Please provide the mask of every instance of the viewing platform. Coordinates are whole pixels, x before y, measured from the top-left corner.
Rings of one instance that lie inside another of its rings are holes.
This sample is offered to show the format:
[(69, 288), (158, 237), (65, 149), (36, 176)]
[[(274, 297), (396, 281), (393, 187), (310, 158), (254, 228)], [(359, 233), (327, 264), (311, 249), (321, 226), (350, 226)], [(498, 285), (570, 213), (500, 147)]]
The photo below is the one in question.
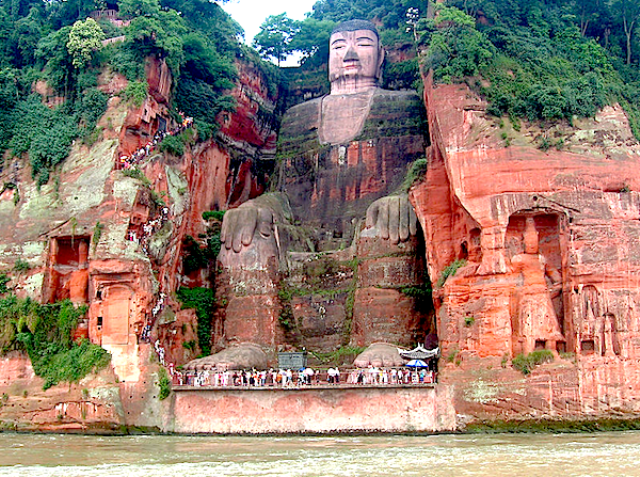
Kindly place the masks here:
[(174, 386), (171, 400), (172, 417), (169, 430), (177, 433), (240, 434), (261, 434), (383, 432), (442, 432), (454, 430), (456, 421), (451, 387), (432, 383), (414, 384), (345, 384), (336, 385), (328, 384), (289, 386)]
[(211, 391), (216, 392), (232, 391), (263, 392), (281, 391), (288, 392), (299, 392), (335, 390), (335, 391), (348, 390), (379, 389), (385, 390), (398, 389), (413, 389), (432, 388), (436, 387), (437, 383), (433, 382), (427, 383), (416, 383), (376, 384), (355, 384), (351, 383), (339, 384), (328, 384), (324, 383), (320, 384), (283, 386), (204, 386), (182, 385), (172, 385), (172, 392), (207, 392)]

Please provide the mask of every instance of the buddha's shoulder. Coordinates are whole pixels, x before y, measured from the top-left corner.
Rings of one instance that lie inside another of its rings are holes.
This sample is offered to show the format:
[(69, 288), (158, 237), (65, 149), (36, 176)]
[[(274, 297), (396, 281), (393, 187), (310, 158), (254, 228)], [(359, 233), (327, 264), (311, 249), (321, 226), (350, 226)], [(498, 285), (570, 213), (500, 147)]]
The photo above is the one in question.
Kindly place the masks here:
[(283, 118), (283, 122), (290, 121), (305, 121), (308, 125), (309, 121), (316, 123), (318, 119), (322, 102), (322, 96), (293, 106), (287, 110)]
[(367, 119), (361, 132), (358, 137), (359, 140), (366, 140), (374, 138), (408, 136), (425, 137), (427, 132), (426, 114), (423, 102), (415, 91), (395, 91), (378, 89), (374, 94)]
[(320, 110), (322, 102), (322, 98), (317, 98), (293, 106), (287, 110), (282, 119), (280, 134), (281, 150), (290, 149), (290, 148), (303, 143), (308, 145), (317, 142), (317, 131), (319, 127), (320, 115)]
[(373, 97), (374, 101), (400, 101), (405, 100), (416, 101), (420, 101), (420, 98), (418, 94), (415, 90), (390, 90), (378, 88), (376, 89)]
[(395, 91), (391, 90), (377, 89), (373, 96), (371, 106), (372, 111), (389, 109), (397, 111), (404, 111), (410, 114), (415, 114), (416, 110), (424, 110), (424, 105), (416, 91), (410, 90)]

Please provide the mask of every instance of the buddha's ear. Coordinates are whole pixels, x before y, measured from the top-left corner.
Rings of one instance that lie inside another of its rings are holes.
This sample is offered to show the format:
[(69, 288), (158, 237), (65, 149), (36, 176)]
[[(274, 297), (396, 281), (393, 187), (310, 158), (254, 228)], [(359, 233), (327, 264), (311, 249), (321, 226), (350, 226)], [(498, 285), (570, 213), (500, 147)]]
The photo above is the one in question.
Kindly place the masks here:
[(382, 67), (385, 57), (385, 51), (381, 44), (380, 46), (379, 44), (379, 55), (377, 68), (376, 73), (376, 79), (378, 79), (379, 80), (382, 76)]

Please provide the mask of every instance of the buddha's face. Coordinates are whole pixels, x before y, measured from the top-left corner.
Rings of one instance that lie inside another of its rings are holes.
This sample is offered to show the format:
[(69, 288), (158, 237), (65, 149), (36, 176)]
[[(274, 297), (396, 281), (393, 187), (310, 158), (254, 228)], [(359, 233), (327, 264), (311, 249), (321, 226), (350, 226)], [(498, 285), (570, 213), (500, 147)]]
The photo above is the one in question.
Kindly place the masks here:
[(335, 32), (330, 39), (329, 78), (332, 85), (346, 81), (355, 83), (356, 92), (362, 89), (367, 89), (377, 85), (381, 72), (381, 68), (384, 57), (384, 52), (381, 48), (377, 35), (372, 31), (366, 30)]

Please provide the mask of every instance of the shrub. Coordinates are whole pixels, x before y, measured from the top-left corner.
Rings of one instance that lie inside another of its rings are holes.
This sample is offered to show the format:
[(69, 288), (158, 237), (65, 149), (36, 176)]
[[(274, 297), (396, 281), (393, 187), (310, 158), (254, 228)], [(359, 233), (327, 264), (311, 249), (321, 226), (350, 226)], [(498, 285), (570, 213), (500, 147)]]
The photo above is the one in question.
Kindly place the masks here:
[(554, 354), (549, 350), (536, 350), (525, 356), (524, 354), (520, 354), (513, 358), (512, 362), (512, 366), (524, 374), (525, 376), (530, 374), (534, 367), (541, 364), (554, 361)]
[(417, 59), (414, 59), (386, 64), (383, 77), (384, 77), (385, 87), (394, 89), (409, 88), (414, 88), (414, 84), (420, 79), (418, 63)]
[(104, 224), (103, 224), (99, 221), (97, 221), (94, 227), (93, 233), (91, 241), (94, 251), (96, 250), (100, 241), (101, 236), (104, 229)]
[(209, 258), (206, 253), (206, 249), (203, 249), (195, 239), (188, 234), (183, 241), (183, 257), (182, 261), (184, 274), (188, 275), (200, 269), (208, 267), (209, 263)]
[(158, 385), (159, 389), (158, 400), (163, 400), (170, 396), (171, 390), (171, 381), (169, 377), (165, 368), (160, 368), (158, 375)]
[(11, 279), (5, 273), (1, 273), (0, 276), (0, 295), (4, 295), (5, 294), (9, 291), (9, 287), (7, 285), (10, 281)]
[(404, 287), (400, 288), (400, 292), (414, 299), (414, 308), (420, 312), (427, 313), (433, 309), (433, 303), (431, 283), (427, 279), (427, 282), (417, 286)]
[(446, 358), (446, 361), (450, 363), (458, 362), (457, 358), (459, 353), (459, 349), (457, 348), (453, 348), (449, 353)]
[(145, 187), (151, 187), (151, 182), (142, 171), (137, 167), (133, 167), (131, 168), (122, 170), (122, 174), (127, 177), (133, 178), (141, 181)]
[(414, 183), (423, 179), (426, 173), (428, 165), (428, 162), (426, 158), (420, 158), (413, 162), (410, 167), (406, 175), (401, 188), (405, 192), (409, 190)]
[(202, 216), (203, 220), (207, 221), (212, 220), (216, 220), (222, 223), (225, 212), (226, 211), (217, 211), (211, 210), (213, 211), (206, 211), (202, 213)]
[(195, 351), (196, 349), (196, 341), (194, 340), (190, 340), (182, 343), (183, 348), (188, 350), (191, 351)]
[(27, 271), (31, 268), (28, 262), (22, 258), (18, 258), (15, 262), (14, 265), (13, 270), (17, 272), (23, 272)]
[(182, 303), (182, 309), (194, 308), (198, 319), (197, 334), (199, 345), (203, 355), (209, 355), (211, 352), (211, 338), (213, 313), (215, 308), (215, 301), (214, 290), (202, 287), (192, 288), (181, 287), (177, 292), (177, 297)]
[(78, 135), (78, 123), (77, 116), (70, 105), (66, 104), (52, 110), (43, 105), (39, 96), (34, 94), (23, 100), (19, 101), (14, 109), (11, 120), (13, 124), (11, 132), (12, 137), (8, 144), (14, 155), (20, 155), (29, 151), (29, 157), (32, 168), (32, 178), (37, 178), (39, 185), (46, 183), (49, 178), (50, 170), (65, 159), (69, 154), (72, 142)]
[(121, 47), (116, 45), (109, 46), (105, 49), (112, 69), (116, 72), (123, 74), (130, 82), (136, 82), (141, 80), (145, 77), (144, 66), (144, 61), (137, 52), (130, 49)]
[(79, 103), (79, 112), (87, 130), (93, 130), (97, 122), (107, 109), (108, 96), (96, 88), (90, 88), (84, 92)]
[(106, 350), (85, 340), (79, 344), (75, 343), (71, 337), (78, 321), (86, 312), (86, 306), (76, 308), (70, 300), (47, 304), (40, 304), (30, 299), (19, 299), (13, 295), (0, 300), (0, 350), (5, 352), (11, 349), (23, 349), (27, 351), (35, 373), (44, 379), (44, 390), (62, 381), (77, 382), (91, 372), (95, 372), (108, 364), (111, 356)]
[(448, 278), (455, 275), (458, 269), (466, 265), (467, 261), (464, 259), (458, 259), (449, 265), (443, 270), (439, 279), (436, 285), (438, 287), (442, 287)]
[(124, 92), (124, 100), (131, 100), (136, 107), (141, 107), (147, 97), (148, 85), (146, 82), (136, 81), (132, 81), (128, 83), (128, 84)]
[(540, 140), (540, 142), (538, 148), (543, 151), (546, 152), (550, 149), (551, 145), (550, 141), (546, 136), (542, 136)]
[(175, 136), (166, 136), (159, 145), (159, 149), (163, 152), (179, 157), (183, 155), (185, 146), (182, 138)]

